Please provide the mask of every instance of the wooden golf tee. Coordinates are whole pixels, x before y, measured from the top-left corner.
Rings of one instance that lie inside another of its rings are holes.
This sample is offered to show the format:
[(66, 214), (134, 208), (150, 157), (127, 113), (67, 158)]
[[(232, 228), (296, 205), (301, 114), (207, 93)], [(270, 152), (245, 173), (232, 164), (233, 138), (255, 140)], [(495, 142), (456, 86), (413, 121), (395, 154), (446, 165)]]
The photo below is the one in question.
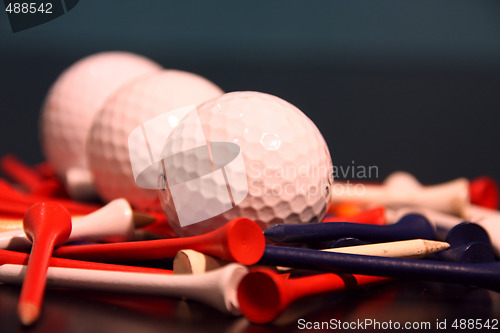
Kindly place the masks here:
[[(96, 270), (56, 267), (50, 267), (47, 271), (47, 286), (62, 288), (73, 288), (87, 290), (99, 290), (107, 292), (114, 292), (174, 297), (182, 297), (203, 302), (225, 313), (240, 314), (236, 294), (236, 289), (239, 282), (248, 270), (245, 266), (235, 263), (231, 263), (224, 267), (207, 273), (198, 275), (186, 274), (175, 275), (171, 274), (153, 274), (134, 272)], [(5, 264), (0, 266), (0, 280), (9, 283), (19, 283), (25, 269), (24, 265)]]
[(0, 206), (0, 211), (3, 215), (18, 216), (23, 216), (27, 209), (34, 204), (46, 200), (50, 200), (61, 204), (73, 215), (82, 215), (89, 214), (99, 209), (100, 206), (93, 204), (81, 203), (62, 198), (51, 198), (42, 196), (26, 195), (21, 198), (14, 198), (9, 194), (0, 192), (1, 205)]
[(209, 271), (222, 267), (228, 264), (228, 262), (218, 258), (212, 256), (206, 255), (200, 252), (188, 249), (186, 249), (178, 252), (175, 257), (173, 263), (173, 270), (175, 274), (202, 274)]
[(235, 261), (245, 265), (255, 264), (262, 256), (264, 252), (265, 240), (261, 228), (252, 220), (245, 218), (236, 218), (220, 228), (203, 235), (182, 238), (164, 239), (106, 244), (86, 245), (64, 246), (54, 251), (54, 256), (75, 259), (110, 262), (142, 260), (152, 260), (173, 257), (182, 249), (191, 249), (229, 261)]
[(379, 225), (383, 225), (387, 224), (385, 211), (385, 207), (381, 206), (382, 207), (376, 207), (372, 209), (369, 209), (358, 214), (353, 216), (343, 217), (345, 216), (325, 217), (322, 222), (339, 222), (362, 223)]
[(299, 268), (327, 271), (344, 272), (399, 278), (403, 278), (466, 284), (493, 290), (500, 291), (500, 262), (484, 263), (471, 263), (442, 262), (433, 260), (409, 259), (381, 257), (320, 251), (307, 249), (268, 245), (259, 264), (268, 265), (282, 265)]
[(64, 207), (56, 203), (44, 202), (33, 205), (25, 214), (23, 226), (25, 232), (27, 236), (33, 243), (33, 245), (27, 267), (18, 305), (18, 314), (21, 321), (24, 325), (30, 325), (36, 321), (39, 317), (45, 288), (48, 263), (54, 247), (64, 243), (68, 238), (71, 232), (71, 218), (69, 213)]
[(364, 240), (379, 242), (395, 241), (402, 240), (419, 238), (426, 239), (435, 239), (435, 230), (433, 226), (424, 216), (417, 214), (409, 214), (402, 217), (397, 223), (390, 225), (376, 225), (356, 223), (340, 222), (313, 223), (293, 224), (277, 224), (270, 227), (263, 232), (267, 239), (278, 243), (285, 242), (310, 242), (317, 241), (332, 240), (344, 237), (355, 237)]
[(70, 197), (75, 200), (84, 201), (97, 198), (98, 196), (95, 188), (93, 182), (92, 175), (88, 169), (77, 167), (72, 167), (67, 170), (63, 176), (64, 180), (65, 187)]
[(340, 253), (348, 253), (353, 254), (377, 256), (399, 258), (422, 258), (426, 256), (446, 249), (450, 247), (449, 243), (423, 239), (415, 239), (413, 240), (408, 240), (380, 243), (370, 244), (324, 249), (321, 251)]
[(471, 203), (482, 207), (497, 210), (499, 203), (499, 190), (497, 182), (493, 178), (486, 176), (482, 176), (474, 179), (470, 181), (469, 191), (470, 195)]
[[(447, 249), (450, 245), (445, 242), (418, 239), (413, 240), (409, 240), (383, 243), (358, 245), (332, 248), (322, 250), (322, 251), (342, 253), (360, 254), (366, 255), (392, 257), (413, 258), (421, 258), (433, 253)], [(174, 259), (173, 266), (174, 273), (179, 273), (200, 274), (227, 265), (226, 261), (192, 250), (186, 249), (178, 252)], [(291, 268), (279, 266), (276, 268), (281, 272), (291, 270)]]
[(335, 291), (339, 291), (377, 283), (385, 282), (391, 279), (381, 277), (360, 275), (345, 274), (341, 275), (331, 273), (321, 274), (298, 278), (286, 279), (268, 268), (258, 268), (253, 270), (243, 277), (238, 287), (237, 294), (241, 313), (248, 319), (255, 323), (266, 323), (275, 319), (289, 304), (298, 299), (306, 296)]
[(385, 179), (382, 185), (364, 184), (362, 190), (354, 191), (351, 190), (339, 191), (332, 190), (331, 195), (332, 202), (354, 202), (362, 204), (367, 204), (398, 207), (412, 205), (426, 207), (446, 213), (455, 215), (464, 216), (465, 210), (470, 201), (469, 194), (469, 181), (464, 178), (459, 178), (449, 182), (430, 186), (424, 186), (418, 182), (418, 180), (410, 174), (405, 172), (394, 172)]
[[(500, 257), (500, 213), (499, 211), (473, 205), (469, 205), (466, 211), (467, 218), (465, 220), (475, 223), (479, 225), (486, 230), (489, 236), (495, 255)], [(437, 227), (441, 229), (448, 230), (463, 222), (465, 219), (454, 216), (434, 211), (433, 210), (421, 207), (409, 207), (396, 210), (387, 210), (389, 223), (398, 219), (399, 217), (409, 213), (418, 213), (423, 215)]]
[[(0, 197), (2, 204), (0, 211), (1, 213), (10, 215), (23, 216), (27, 209), (32, 205), (38, 202), (42, 202), (48, 200), (62, 204), (72, 215), (76, 215), (89, 214), (101, 207), (99, 205), (74, 201), (63, 197), (50, 197), (46, 194), (44, 195), (22, 192), (6, 181), (0, 179)], [(11, 208), (5, 203), (16, 204), (16, 208)]]
[[(133, 211), (127, 200), (123, 198), (119, 198), (111, 201), (105, 205), (91, 213), (86, 215), (72, 215), (72, 233), (69, 240), (81, 241), (79, 240), (99, 240), (113, 242), (127, 240), (128, 236), (132, 237), (132, 231), (117, 234), (117, 230), (127, 230), (131, 222), (134, 229), (138, 229), (146, 227), (158, 222), (162, 217), (153, 216), (160, 213), (154, 212), (146, 214), (141, 212)], [(14, 217), (4, 217), (0, 216), (0, 232), (3, 232), (17, 230), (25, 237), (22, 218)], [(99, 234), (98, 238), (94, 238), (91, 234)], [(24, 215), (27, 209), (24, 209), (22, 215)], [(1, 240), (3, 234), (0, 233)], [(28, 241), (30, 247), (32, 243)], [(80, 235), (84, 237), (79, 239)], [(0, 247), (2, 244), (0, 239)]]
[[(386, 257), (401, 258), (422, 258), (426, 256), (449, 248), (450, 244), (444, 242), (420, 239), (415, 239), (413, 240), (407, 240), (381, 243), (357, 245), (350, 246), (334, 247), (327, 249), (323, 249), (320, 251), (339, 253), (343, 253)], [(289, 267), (277, 266), (277, 269), (281, 272), (292, 269)]]
[[(94, 212), (85, 216), (78, 218), (72, 219), (72, 231), (67, 241), (124, 241), (132, 239), (134, 228), (134, 214), (127, 200), (121, 198), (116, 199)], [(25, 233), (21, 230), (13, 230), (8, 232), (0, 233), (0, 249), (19, 250), (29, 249), (31, 243), (26, 237)]]
[[(135, 272), (156, 274), (173, 274), (173, 271), (164, 269), (138, 266), (132, 266), (112, 264), (83, 261), (61, 258), (51, 257), (49, 260), (49, 266), (52, 267), (75, 268), (93, 270), (116, 271)], [(26, 265), (29, 259), (29, 254), (18, 252), (0, 249), (0, 265), (12, 264), (15, 265)]]
[(477, 263), (494, 262), (495, 258), (489, 237), (485, 229), (484, 229), (478, 224), (467, 222), (462, 222), (451, 229), (448, 233), (446, 240), (450, 245), (450, 248), (440, 252), (436, 255), (436, 259), (440, 260), (467, 263)]
[(0, 159), (0, 167), (4, 173), (20, 184), (28, 189), (33, 194), (48, 196), (52, 196), (59, 193), (64, 192), (60, 183), (54, 179), (44, 179), (35, 169), (28, 166), (12, 155), (6, 155)]

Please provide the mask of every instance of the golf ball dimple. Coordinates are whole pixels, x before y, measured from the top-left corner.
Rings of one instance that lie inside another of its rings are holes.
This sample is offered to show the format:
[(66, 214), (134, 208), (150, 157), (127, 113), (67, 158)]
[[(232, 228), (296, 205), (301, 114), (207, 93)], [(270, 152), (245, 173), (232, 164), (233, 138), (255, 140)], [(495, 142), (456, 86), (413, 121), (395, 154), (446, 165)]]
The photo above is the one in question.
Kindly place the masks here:
[[(225, 93), (212, 82), (196, 74), (177, 70), (165, 70), (141, 78), (123, 86), (110, 96), (95, 118), (90, 131), (87, 143), (87, 157), (96, 190), (103, 200), (108, 201), (121, 197), (125, 198), (136, 208), (145, 210), (150, 209), (161, 210), (157, 190), (145, 189), (140, 187), (135, 183), (129, 154), (128, 137), (133, 129), (150, 119), (174, 109), (192, 104), (196, 105)], [(177, 125), (178, 118), (172, 117), (168, 121), (173, 125)]]
[(65, 70), (54, 83), (47, 94), (42, 110), (40, 122), (42, 149), (46, 158), (62, 178), (68, 170), (73, 167), (86, 169), (87, 165), (85, 151), (85, 142), (94, 116), (98, 111), (107, 97), (122, 85), (141, 76), (161, 70), (161, 66), (145, 57), (125, 52), (103, 52), (83, 58)]
[[(333, 180), (333, 168), (329, 151), (326, 142), (313, 122), (295, 106), (275, 96), (258, 92), (232, 92), (206, 102), (197, 107), (197, 111), (207, 143), (220, 142), (229, 142), (237, 144), (241, 150), (247, 182), (248, 194), (240, 203), (218, 215), (200, 222), (185, 226), (181, 226), (175, 204), (176, 200), (168, 185), (163, 190), (159, 190), (162, 207), (172, 228), (181, 236), (197, 235), (211, 231), (238, 217), (246, 217), (254, 220), (264, 229), (274, 224), (283, 223), (303, 223), (323, 220), (329, 204), (330, 190)], [(195, 209), (206, 211), (215, 205), (214, 199), (221, 198), (218, 193), (199, 192)], [(189, 140), (188, 135), (182, 135), (177, 140)], [(190, 154), (183, 154), (185, 164)], [(202, 176), (205, 171), (201, 170), (197, 173)], [(193, 211), (192, 216), (198, 215)]]

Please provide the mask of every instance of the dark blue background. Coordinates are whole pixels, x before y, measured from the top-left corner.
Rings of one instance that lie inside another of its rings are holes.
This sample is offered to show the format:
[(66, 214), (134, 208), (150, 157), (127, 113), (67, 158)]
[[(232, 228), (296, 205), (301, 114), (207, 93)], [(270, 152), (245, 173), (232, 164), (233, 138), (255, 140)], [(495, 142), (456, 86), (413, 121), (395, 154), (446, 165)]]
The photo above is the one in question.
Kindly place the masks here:
[(124, 50), (145, 55), (167, 67), (192, 71), (205, 76), (227, 91), (254, 90), (275, 94), (298, 106), (317, 124), (327, 140), (335, 165), (378, 165), (380, 180), (394, 170), (409, 170), (424, 182), (441, 182), (460, 176), (473, 177), (487, 173), (500, 180), (499, 132), (500, 116), (500, 2), (496, 1), (253, 1), (110, 1), (84, 0), (68, 13), (52, 21), (25, 31), (12, 33), (3, 7), (0, 16), (0, 155), (11, 152), (30, 164), (41, 161), (37, 124), (40, 107), (49, 86), (65, 68), (86, 55), (107, 50)]

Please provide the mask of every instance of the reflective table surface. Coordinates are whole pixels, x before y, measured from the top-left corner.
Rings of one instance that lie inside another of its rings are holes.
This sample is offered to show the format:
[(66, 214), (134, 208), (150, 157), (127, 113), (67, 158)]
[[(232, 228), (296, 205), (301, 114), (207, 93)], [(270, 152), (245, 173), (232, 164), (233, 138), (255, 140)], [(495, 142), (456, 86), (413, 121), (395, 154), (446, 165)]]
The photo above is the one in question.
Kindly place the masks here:
[(158, 332), (222, 332), (226, 333), (253, 332), (320, 332), (337, 331), (366, 332), (402, 329), (421, 332), (444, 331), (481, 331), (500, 331), (500, 293), (492, 291), (459, 285), (418, 281), (393, 281), (382, 285), (334, 294), (328, 294), (297, 300), (279, 317), (272, 323), (263, 325), (250, 323), (245, 318), (228, 316), (201, 303), (178, 299), (57, 289), (47, 290), (41, 319), (31, 328), (22, 327), (16, 315), (17, 302), (20, 290), (18, 286), (0, 285), (0, 331), (4, 333), (19, 332)]

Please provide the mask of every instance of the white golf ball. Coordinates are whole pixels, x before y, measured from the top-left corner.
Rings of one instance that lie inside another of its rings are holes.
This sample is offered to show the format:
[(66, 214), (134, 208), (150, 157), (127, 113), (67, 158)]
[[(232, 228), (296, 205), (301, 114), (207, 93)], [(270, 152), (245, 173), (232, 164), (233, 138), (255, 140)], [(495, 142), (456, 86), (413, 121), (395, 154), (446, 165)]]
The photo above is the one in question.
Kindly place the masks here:
[(87, 142), (87, 157), (96, 190), (101, 198), (106, 201), (122, 197), (126, 198), (134, 207), (144, 210), (153, 209), (161, 210), (157, 191), (138, 187), (134, 180), (128, 148), (128, 136), (132, 130), (149, 119), (177, 108), (192, 104), (198, 104), (219, 96), (224, 93), (221, 89), (207, 79), (192, 73), (176, 70), (165, 70), (141, 78), (123, 86), (110, 96), (94, 119)]
[(86, 169), (87, 165), (84, 145), (94, 116), (98, 111), (107, 97), (122, 85), (138, 77), (161, 70), (161, 66), (145, 57), (125, 52), (104, 52), (85, 57), (66, 69), (58, 78), (52, 86), (47, 96), (41, 113), (40, 124), (42, 147), (45, 157), (52, 165), (60, 176), (64, 177), (67, 171), (72, 167)]
[[(331, 188), (333, 181), (333, 168), (327, 144), (318, 129), (308, 117), (293, 105), (277, 97), (268, 94), (256, 92), (232, 92), (206, 102), (197, 108), (199, 119), (207, 142), (229, 142), (237, 144), (241, 151), (245, 169), (248, 189), (248, 194), (240, 203), (220, 214), (197, 223), (183, 226), (179, 223), (179, 213), (176, 209), (176, 199), (168, 185), (165, 190), (159, 190), (162, 207), (172, 228), (181, 236), (202, 234), (220, 227), (232, 219), (239, 217), (246, 217), (255, 221), (264, 229), (274, 224), (283, 223), (295, 223), (318, 222), (322, 220), (328, 208)], [(194, 153), (186, 152), (171, 159), (173, 168), (186, 173), (182, 177), (187, 180), (191, 175), (206, 175), (201, 158)], [(187, 199), (196, 202), (195, 209), (205, 212), (215, 206), (222, 194), (202, 190), (190, 195)], [(189, 131), (185, 131), (186, 134), (171, 145), (181, 147), (190, 141)], [(196, 212), (189, 212), (190, 216), (196, 216)], [(166, 174), (173, 170), (167, 169)]]

